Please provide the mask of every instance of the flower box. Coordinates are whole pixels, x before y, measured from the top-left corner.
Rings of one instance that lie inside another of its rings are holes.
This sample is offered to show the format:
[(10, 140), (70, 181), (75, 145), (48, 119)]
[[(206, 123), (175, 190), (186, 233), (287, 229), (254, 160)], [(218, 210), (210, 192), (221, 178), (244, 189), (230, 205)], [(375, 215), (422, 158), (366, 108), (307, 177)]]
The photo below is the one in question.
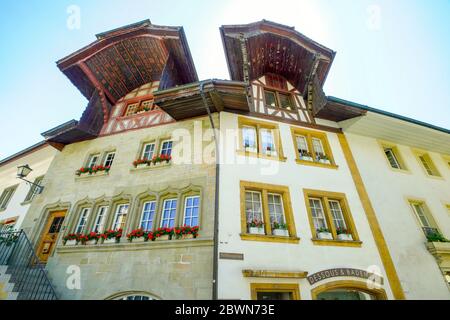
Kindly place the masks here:
[(118, 243), (120, 242), (120, 238), (112, 238), (110, 239), (104, 239), (103, 244), (113, 244)]
[(87, 240), (86, 245), (97, 245), (98, 241), (99, 240), (93, 239), (88, 241)]
[(333, 240), (333, 238), (332, 233), (328, 232), (320, 232), (317, 234), (318, 238), (318, 239), (325, 240)]
[(150, 166), (146, 163), (143, 163), (136, 165), (136, 168), (144, 168)]
[(249, 232), (250, 234), (254, 234), (265, 235), (265, 231), (264, 227), (249, 227)]
[(170, 235), (166, 235), (168, 234), (164, 235), (163, 235), (159, 237), (155, 237), (157, 238), (154, 240), (159, 241), (166, 241), (170, 240)]
[(194, 237), (194, 235), (192, 234), (184, 234), (183, 236), (182, 234), (182, 239), (193, 239)]
[(249, 152), (256, 153), (257, 151), (255, 147), (246, 147), (244, 148), (245, 152)]
[(319, 163), (326, 164), (330, 165), (331, 163), (331, 161), (329, 160), (324, 159), (320, 159), (319, 162)]
[(312, 162), (313, 160), (313, 158), (309, 156), (300, 156), (300, 160), (307, 161), (308, 161)]
[(273, 235), (276, 236), (289, 237), (289, 231), (285, 229), (274, 229), (273, 231)]
[(353, 238), (351, 234), (338, 234), (337, 237), (338, 240), (345, 241), (353, 241)]
[(65, 246), (76, 246), (78, 243), (78, 241), (76, 240), (67, 240), (65, 244)]
[(131, 243), (132, 242), (133, 243), (141, 243), (146, 241), (145, 238), (146, 237), (138, 237), (140, 238), (136, 238), (132, 239)]

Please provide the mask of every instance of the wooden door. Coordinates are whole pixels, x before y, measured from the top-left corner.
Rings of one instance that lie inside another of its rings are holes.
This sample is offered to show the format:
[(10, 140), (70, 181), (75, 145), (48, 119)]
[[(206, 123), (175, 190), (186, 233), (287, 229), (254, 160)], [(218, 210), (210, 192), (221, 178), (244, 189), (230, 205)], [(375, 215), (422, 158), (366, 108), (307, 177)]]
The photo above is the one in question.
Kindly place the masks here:
[(66, 213), (66, 211), (60, 211), (58, 212), (51, 212), (48, 219), (42, 234), (41, 240), (37, 254), (41, 263), (46, 263), (48, 259), (51, 255), (56, 245), (57, 238), (63, 224)]

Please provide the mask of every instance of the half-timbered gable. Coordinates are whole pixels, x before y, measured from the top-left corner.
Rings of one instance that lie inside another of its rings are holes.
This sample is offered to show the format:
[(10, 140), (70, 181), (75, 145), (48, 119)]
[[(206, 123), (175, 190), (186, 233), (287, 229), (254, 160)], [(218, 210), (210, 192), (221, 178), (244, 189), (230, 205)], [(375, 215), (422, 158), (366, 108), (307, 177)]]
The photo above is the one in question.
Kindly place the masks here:
[(308, 107), (299, 91), (288, 81), (282, 76), (271, 74), (267, 74), (252, 82), (252, 89), (253, 103), (250, 107), (252, 112), (261, 113), (271, 116), (279, 117), (283, 119), (310, 123), (314, 123), (312, 112)]

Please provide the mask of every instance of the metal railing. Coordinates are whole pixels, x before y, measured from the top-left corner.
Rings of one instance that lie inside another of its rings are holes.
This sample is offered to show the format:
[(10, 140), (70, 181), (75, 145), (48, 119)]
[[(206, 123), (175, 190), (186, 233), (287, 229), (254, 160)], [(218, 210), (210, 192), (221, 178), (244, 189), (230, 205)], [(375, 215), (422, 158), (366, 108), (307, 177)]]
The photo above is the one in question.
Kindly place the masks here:
[(9, 283), (15, 284), (12, 291), (18, 293), (17, 300), (56, 300), (57, 296), (44, 268), (35, 253), (34, 248), (27, 236), (23, 231), (16, 231), (14, 232), (0, 232), (0, 265), (6, 266), (6, 274), (10, 275)]

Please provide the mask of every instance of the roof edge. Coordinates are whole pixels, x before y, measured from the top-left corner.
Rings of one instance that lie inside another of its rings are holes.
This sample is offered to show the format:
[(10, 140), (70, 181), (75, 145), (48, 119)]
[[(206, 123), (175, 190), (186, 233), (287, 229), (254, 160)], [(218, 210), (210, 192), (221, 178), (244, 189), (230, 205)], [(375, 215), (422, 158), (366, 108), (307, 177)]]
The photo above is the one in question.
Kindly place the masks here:
[(430, 129), (448, 134), (450, 134), (450, 130), (445, 128), (434, 125), (421, 121), (397, 114), (379, 109), (371, 107), (366, 105), (360, 104), (343, 99), (332, 96), (327, 96), (328, 101), (343, 104), (348, 106), (375, 113), (386, 116), (417, 125)]
[(21, 157), (31, 153), (40, 149), (48, 145), (47, 141), (43, 140), (14, 154), (8, 157), (1, 160), (0, 161), (0, 166), (2, 166)]

